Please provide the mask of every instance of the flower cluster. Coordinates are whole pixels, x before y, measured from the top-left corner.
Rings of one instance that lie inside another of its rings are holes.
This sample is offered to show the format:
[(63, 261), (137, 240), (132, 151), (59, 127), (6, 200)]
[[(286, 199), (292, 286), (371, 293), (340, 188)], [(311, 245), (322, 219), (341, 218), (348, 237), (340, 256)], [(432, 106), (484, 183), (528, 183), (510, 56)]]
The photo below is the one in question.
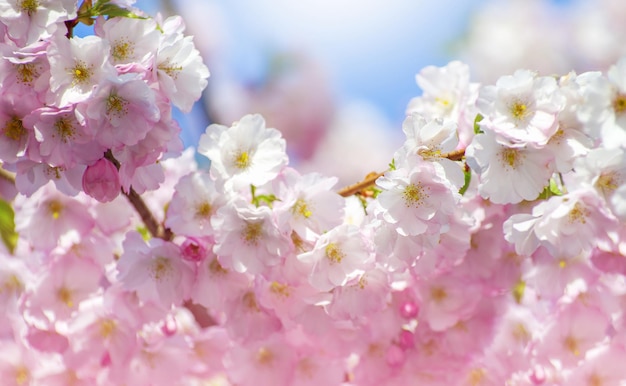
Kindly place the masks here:
[[(204, 79), (188, 39), (183, 37), (178, 19), (167, 19), (154, 32), (155, 49), (147, 49), (153, 30), (138, 27), (150, 20), (116, 16), (96, 20), (96, 38), (69, 38), (59, 31), (86, 12), (82, 6), (35, 33), (42, 39), (15, 38), (16, 26), (0, 18), (8, 44), (43, 44), (46, 54), (22, 55), (19, 60), (41, 61), (41, 74), (20, 100), (43, 104), (5, 127), (1, 160), (16, 171), (18, 193), (11, 203), (0, 200), (0, 306), (0, 380), (9, 385), (198, 385), (202, 384), (287, 386), (292, 385), (621, 385), (626, 377), (626, 316), (622, 302), (626, 295), (626, 85), (626, 58), (605, 73), (570, 74), (554, 79), (522, 69), (490, 86), (470, 83), (468, 66), (458, 62), (424, 69), (417, 78), (425, 93), (410, 102), (402, 129), (407, 139), (390, 159), (389, 169), (353, 187), (335, 192), (336, 178), (313, 173), (301, 174), (289, 165), (284, 138), (259, 115), (245, 115), (231, 125), (212, 124), (201, 137), (198, 152), (212, 161), (209, 170), (197, 170), (191, 152), (155, 164), (169, 148), (174, 134), (162, 120), (170, 103), (185, 108), (199, 95), (198, 79)], [(56, 158), (82, 166), (83, 184), (72, 198), (61, 184), (42, 179), (33, 171)], [(81, 55), (90, 76), (102, 72), (104, 77), (88, 87), (62, 79), (78, 75), (71, 55)], [(134, 39), (147, 39), (135, 47), (131, 63), (103, 53), (120, 38), (132, 46)], [(77, 135), (66, 135), (63, 150), (46, 152), (58, 137), (58, 116), (72, 120)], [(11, 109), (17, 109), (14, 83), (3, 81), (0, 89)], [(164, 183), (156, 190), (137, 194), (156, 183), (152, 166), (162, 168)], [(94, 145), (99, 156), (84, 164), (79, 155)], [(105, 107), (109, 102), (134, 110), (128, 117)], [(29, 11), (27, 2), (17, 2), (25, 17), (33, 18), (41, 8)], [(53, 67), (64, 62), (72, 72), (54, 75)], [(133, 36), (124, 36), (124, 22), (133, 25)], [(122, 188), (127, 197), (114, 194)]]
[[(82, 190), (100, 201), (109, 201), (118, 195), (120, 186), (127, 192), (132, 188), (139, 193), (156, 188), (163, 178), (158, 162), (165, 154), (181, 152), (183, 146), (178, 137), (180, 129), (171, 116), (171, 104), (185, 111), (189, 110), (207, 83), (208, 72), (190, 38), (184, 35), (184, 26), (180, 18), (174, 17), (162, 21), (140, 16), (108, 1), (84, 2), (79, 8), (75, 1), (51, 0), (47, 1), (5, 1), (0, 6), (0, 156), (4, 169), (17, 172), (17, 187), (20, 192), (29, 195), (51, 180), (66, 194), (75, 195)], [(95, 36), (72, 37), (72, 28), (79, 20), (94, 25)], [(123, 14), (128, 17), (104, 17)]]

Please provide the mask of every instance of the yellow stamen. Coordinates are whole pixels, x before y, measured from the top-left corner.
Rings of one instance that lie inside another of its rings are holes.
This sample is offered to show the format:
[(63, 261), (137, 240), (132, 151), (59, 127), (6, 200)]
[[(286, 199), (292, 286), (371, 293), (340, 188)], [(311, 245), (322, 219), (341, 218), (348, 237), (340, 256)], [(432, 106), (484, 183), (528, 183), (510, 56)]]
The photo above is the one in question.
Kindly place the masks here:
[(27, 132), (23, 125), (22, 120), (16, 117), (12, 117), (6, 124), (3, 130), (4, 135), (8, 138), (14, 141), (18, 141), (22, 139), (27, 133)]
[(340, 263), (346, 255), (343, 252), (340, 248), (336, 243), (330, 243), (326, 246), (325, 251), (325, 253), (326, 257), (330, 260), (331, 264)]
[(425, 190), (421, 183), (414, 184), (412, 183), (407, 185), (402, 194), (404, 198), (406, 208), (407, 207), (413, 207), (417, 208), (423, 204), (423, 199), (429, 197), (425, 192)]
[(262, 237), (263, 233), (263, 222), (247, 222), (245, 228), (241, 231), (241, 236), (245, 244), (250, 245), (256, 246)]
[(311, 210), (308, 207), (307, 202), (302, 199), (298, 199), (291, 209), (291, 211), (294, 215), (298, 214), (305, 218), (309, 218), (312, 214)]

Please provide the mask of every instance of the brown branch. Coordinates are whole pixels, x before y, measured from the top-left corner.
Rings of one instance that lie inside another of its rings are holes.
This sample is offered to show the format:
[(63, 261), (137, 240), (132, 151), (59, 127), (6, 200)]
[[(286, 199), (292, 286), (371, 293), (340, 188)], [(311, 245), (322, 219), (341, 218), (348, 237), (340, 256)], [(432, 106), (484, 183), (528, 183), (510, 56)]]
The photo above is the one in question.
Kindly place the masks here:
[[(152, 236), (158, 238), (169, 241), (173, 238), (173, 234), (169, 228), (165, 228), (162, 224), (158, 222), (139, 194), (135, 192), (133, 188), (131, 187), (129, 192), (125, 192), (122, 188), (122, 193), (126, 196), (141, 218), (144, 224)], [(111, 150), (107, 150), (105, 154), (105, 158), (113, 163), (119, 171), (120, 163), (112, 154)]]
[[(343, 197), (347, 197), (355, 194), (374, 185), (376, 180), (380, 177), (384, 175), (385, 172), (378, 173), (374, 172), (368, 174), (364, 180), (355, 184), (342, 188), (337, 193)], [(440, 154), (440, 158), (445, 158), (449, 159), (453, 161), (458, 161), (462, 160), (465, 154), (465, 149), (461, 149), (446, 153)]]
[(376, 180), (383, 175), (385, 172), (378, 173), (374, 172), (370, 174), (362, 181), (349, 186), (345, 187), (338, 191), (338, 194), (344, 197), (347, 197), (355, 194), (362, 190), (374, 185)]

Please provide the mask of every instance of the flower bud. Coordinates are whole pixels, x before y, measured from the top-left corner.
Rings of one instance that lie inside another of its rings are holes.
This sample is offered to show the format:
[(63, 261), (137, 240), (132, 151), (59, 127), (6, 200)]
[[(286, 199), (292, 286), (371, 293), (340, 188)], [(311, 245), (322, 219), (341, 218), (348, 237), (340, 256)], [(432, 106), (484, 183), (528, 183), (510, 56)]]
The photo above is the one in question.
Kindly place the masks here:
[(104, 158), (102, 158), (94, 164), (87, 167), (83, 175), (82, 184), (84, 192), (90, 196), (101, 202), (109, 202), (116, 198), (120, 192), (121, 188), (118, 171), (114, 164)]

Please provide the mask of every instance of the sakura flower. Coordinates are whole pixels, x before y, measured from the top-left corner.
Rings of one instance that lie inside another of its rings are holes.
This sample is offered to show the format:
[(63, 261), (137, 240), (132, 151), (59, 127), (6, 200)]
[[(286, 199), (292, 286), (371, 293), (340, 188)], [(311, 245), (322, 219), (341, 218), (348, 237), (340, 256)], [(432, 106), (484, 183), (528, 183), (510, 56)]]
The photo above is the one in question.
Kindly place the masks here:
[(75, 196), (80, 192), (82, 185), (82, 176), (85, 169), (85, 165), (75, 165), (74, 167), (68, 168), (61, 166), (52, 166), (45, 163), (34, 162), (28, 159), (24, 159), (17, 162), (16, 167), (17, 172), (15, 185), (20, 193), (29, 197), (43, 186), (52, 181), (57, 189), (64, 194), (71, 196)]
[(150, 18), (145, 19), (141, 19), (122, 17), (116, 17), (105, 19), (97, 19), (96, 24), (95, 31), (97, 35), (109, 41), (111, 48), (111, 61), (118, 69), (139, 64), (147, 67), (152, 59), (156, 54), (158, 48), (160, 35), (155, 20)]
[(420, 312), (419, 318), (424, 320), (433, 331), (442, 331), (447, 329), (466, 319), (473, 314), (482, 297), (481, 292), (482, 288), (479, 284), (451, 274), (442, 274), (435, 279), (419, 284), (419, 290), (421, 299)]
[(507, 203), (518, 203), (525, 199), (531, 201), (537, 198), (547, 184), (553, 172), (551, 165), (552, 157), (550, 152), (543, 149), (534, 149), (530, 147), (509, 147), (498, 143), (496, 137), (486, 132), (476, 136), (466, 150), (467, 164), (481, 176), (478, 188), (480, 195), (494, 203), (502, 204)]
[(623, 219), (623, 211), (621, 215), (616, 210), (615, 204), (626, 197), (618, 193), (622, 187), (626, 185), (626, 150), (618, 148), (611, 149), (601, 148), (590, 150), (586, 157), (577, 159), (575, 163), (576, 169), (575, 181), (579, 184), (587, 186), (592, 186), (604, 200), (613, 213)]
[(211, 253), (199, 266), (197, 272), (197, 276), (191, 292), (191, 299), (196, 302), (212, 310), (221, 310), (225, 309), (226, 305), (235, 301), (238, 295), (248, 288), (250, 284), (250, 280), (247, 275), (223, 267), (220, 263), (215, 255)]
[(626, 377), (626, 369), (623, 367), (626, 360), (626, 353), (621, 346), (614, 344), (610, 344), (593, 351), (589, 356), (580, 366), (576, 368), (565, 378), (568, 385), (576, 386), (599, 385), (620, 385)]
[(399, 234), (406, 236), (413, 236), (423, 234), (438, 234), (445, 231), (454, 209), (457, 197), (448, 183), (435, 173), (435, 169), (429, 162), (417, 162), (411, 169), (400, 169), (388, 172), (382, 177), (377, 180), (377, 185), (385, 190), (378, 196), (383, 219), (387, 222), (394, 225)]
[(536, 148), (544, 146), (557, 129), (557, 114), (564, 108), (565, 98), (559, 91), (555, 79), (550, 77), (539, 77), (529, 70), (518, 70), (513, 75), (501, 77), (494, 86), (485, 86), (481, 91), (477, 102), (477, 106), (483, 118), (480, 124), (482, 128), (495, 134), (497, 141), (505, 145), (520, 146), (528, 145)]
[(15, 41), (19, 46), (25, 46), (29, 44), (48, 37), (56, 30), (60, 22), (74, 18), (76, 16), (77, 6), (76, 1), (70, 0), (44, 0), (36, 1), (8, 0), (0, 3), (0, 22), (7, 25), (9, 37)]
[(246, 188), (250, 185), (261, 186), (276, 177), (280, 171), (287, 163), (287, 156), (285, 152), (286, 145), (280, 134), (276, 129), (266, 128), (264, 119), (259, 115), (246, 115), (230, 127), (214, 124), (208, 127), (206, 131), (200, 138), (198, 152), (211, 160), (211, 175), (224, 179), (229, 179), (234, 189)]
[(473, 115), (469, 112), (478, 95), (478, 85), (470, 82), (469, 66), (458, 61), (453, 61), (442, 67), (428, 66), (422, 69), (416, 76), (416, 82), (423, 91), (422, 96), (411, 99), (406, 110), (408, 116), (416, 114), (422, 116), (427, 120), (440, 119), (458, 122), (459, 132), (463, 144), (468, 144), (473, 134)]
[(298, 255), (298, 260), (302, 262), (307, 269), (310, 284), (321, 291), (328, 291), (338, 286), (345, 285), (349, 279), (354, 278), (365, 270), (371, 262), (370, 252), (361, 237), (359, 229), (351, 225), (341, 225), (324, 234), (318, 239), (313, 250)]
[(124, 243), (124, 252), (117, 263), (118, 279), (128, 291), (136, 291), (140, 299), (168, 309), (174, 304), (182, 304), (183, 300), (187, 298), (193, 281), (193, 270), (189, 263), (182, 259), (179, 248), (175, 244), (158, 239), (152, 239), (150, 245), (145, 244), (138, 233), (129, 233)]
[[(115, 78), (109, 78), (102, 81), (89, 100), (77, 107), (77, 115), (82, 123), (86, 126), (85, 131), (91, 134), (104, 148), (115, 148), (124, 145), (134, 145), (147, 136), (148, 132), (160, 118), (160, 111), (156, 103), (154, 92), (144, 81), (131, 74)], [(134, 130), (127, 130), (131, 126)]]
[(366, 272), (358, 278), (354, 278), (343, 286), (335, 288), (332, 292), (333, 298), (328, 308), (328, 312), (332, 317), (340, 319), (350, 319), (356, 321), (368, 319), (368, 316), (385, 308), (387, 303), (387, 296), (391, 288), (389, 287), (388, 278), (385, 272), (379, 269), (374, 269)]
[(541, 355), (551, 359), (557, 359), (566, 365), (575, 364), (584, 359), (587, 351), (601, 342), (605, 336), (605, 331), (609, 324), (608, 317), (598, 310), (594, 308), (584, 306), (579, 300), (573, 303), (565, 306), (555, 317), (548, 327), (541, 343)]
[(186, 112), (190, 111), (194, 102), (199, 99), (203, 90), (206, 86), (209, 75), (209, 70), (204, 64), (198, 50), (194, 47), (192, 36), (184, 36), (180, 33), (162, 34), (155, 60), (154, 67), (160, 90), (170, 99), (175, 106)]
[(583, 78), (580, 92), (585, 100), (579, 112), (579, 119), (592, 128), (594, 133), (599, 133), (603, 145), (608, 148), (622, 147), (626, 140), (626, 83), (624, 79), (626, 75), (626, 56), (612, 66), (605, 77), (599, 73), (591, 73)]
[(598, 196), (592, 191), (583, 189), (561, 196), (555, 196), (539, 204), (533, 208), (532, 215), (526, 214), (514, 214), (503, 224), (506, 240), (515, 244), (516, 250), (519, 254), (529, 255), (540, 245), (546, 247), (553, 256), (560, 256), (566, 258), (575, 257), (589, 251), (603, 240), (608, 243), (607, 237), (616, 232), (617, 228), (617, 221), (603, 206)]
[(69, 106), (62, 108), (44, 107), (36, 110), (24, 118), (24, 124), (35, 129), (35, 137), (39, 143), (39, 154), (44, 162), (56, 167), (71, 168), (78, 164), (89, 164), (99, 159), (106, 149), (92, 141), (92, 137), (77, 120), (75, 115), (74, 106)]
[(393, 156), (397, 166), (404, 166), (407, 158), (417, 155), (426, 161), (432, 162), (443, 169), (443, 174), (458, 190), (464, 185), (464, 176), (460, 165), (449, 159), (443, 157), (443, 154), (451, 152), (455, 150), (458, 144), (458, 137), (456, 125), (453, 121), (447, 121), (435, 120), (427, 121), (420, 116), (414, 114), (405, 119), (402, 126), (405, 134), (407, 138), (401, 150)]
[(47, 51), (50, 68), (50, 88), (47, 99), (49, 104), (59, 107), (63, 107), (73, 103), (85, 101), (91, 94), (94, 88), (99, 84), (101, 80), (108, 76), (112, 77), (116, 75), (115, 70), (108, 61), (110, 49), (108, 42), (97, 36), (88, 36), (84, 38), (75, 37), (68, 39), (62, 34), (55, 34), (52, 39)]
[(336, 183), (336, 178), (328, 178), (315, 173), (300, 175), (293, 169), (285, 168), (275, 182), (278, 187), (278, 196), (282, 199), (274, 204), (277, 211), (285, 209), (287, 220), (293, 229), (302, 240), (314, 241), (316, 236), (342, 223), (342, 215), (346, 200), (331, 190)]
[(54, 320), (62, 320), (68, 318), (73, 312), (78, 311), (80, 303), (98, 290), (100, 279), (103, 273), (100, 267), (88, 259), (77, 259), (70, 256), (61, 256), (52, 261), (40, 275), (35, 286), (29, 296), (30, 307), (35, 310), (40, 310), (52, 313)]
[(4, 162), (8, 162), (13, 163), (26, 154), (27, 147), (31, 147), (36, 144), (33, 128), (24, 125), (24, 119), (30, 112), (42, 106), (37, 100), (29, 99), (15, 103), (9, 100), (4, 99), (0, 99), (0, 159)]
[(242, 199), (238, 199), (222, 207), (211, 219), (211, 225), (215, 232), (215, 245), (213, 250), (217, 255), (220, 262), (226, 269), (233, 269), (238, 272), (247, 272), (255, 274), (261, 273), (269, 267), (279, 264), (290, 249), (289, 241), (276, 224), (270, 208), (265, 206), (253, 207), (246, 203), (241, 203)]
[(254, 385), (263, 386), (286, 386), (291, 384), (290, 380), (293, 375), (295, 360), (294, 351), (286, 341), (282, 334), (274, 334), (265, 339), (258, 342), (253, 342), (233, 348), (225, 360), (225, 366), (231, 380), (242, 386)]
[(45, 95), (45, 91), (49, 86), (49, 80), (46, 75), (49, 71), (49, 65), (46, 55), (47, 42), (41, 42), (22, 49), (17, 49), (11, 45), (0, 44), (0, 83), (3, 89), (2, 93), (12, 100), (25, 99), (37, 99), (44, 103)]
[(165, 225), (171, 229), (174, 233), (181, 234), (188, 236), (211, 236), (215, 232), (211, 226), (211, 218), (225, 202), (223, 194), (216, 189), (215, 184), (208, 174), (197, 172), (186, 175), (180, 179), (175, 188), (175, 192), (169, 205), (167, 211)]
[(86, 206), (77, 200), (68, 197), (54, 190), (50, 184), (40, 190), (25, 202), (17, 205), (16, 228), (34, 247), (46, 250), (51, 250), (60, 242), (61, 237), (68, 237), (72, 234), (85, 235), (94, 228), (95, 222), (89, 213)]

